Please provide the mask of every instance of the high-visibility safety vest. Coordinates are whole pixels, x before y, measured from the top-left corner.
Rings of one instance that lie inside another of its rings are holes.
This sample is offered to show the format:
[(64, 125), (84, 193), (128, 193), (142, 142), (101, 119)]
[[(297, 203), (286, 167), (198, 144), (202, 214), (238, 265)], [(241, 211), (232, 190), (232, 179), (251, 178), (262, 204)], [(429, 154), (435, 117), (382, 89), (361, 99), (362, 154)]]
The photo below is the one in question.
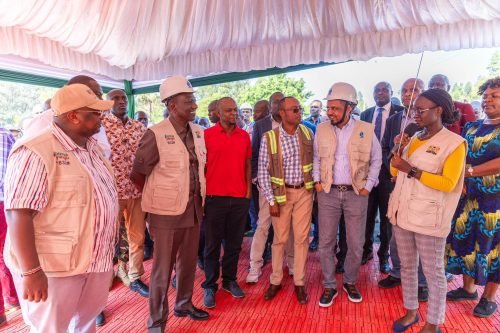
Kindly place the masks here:
[[(281, 205), (286, 202), (286, 192), (284, 174), (282, 162), (283, 162), (281, 143), (279, 139), (280, 135), (280, 129), (279, 127), (265, 133), (265, 137), (267, 141), (269, 160), (269, 171), (274, 198), (276, 203)], [(313, 134), (306, 126), (299, 124), (298, 138), (299, 142), (301, 163), (305, 188), (310, 191), (312, 190), (314, 184), (312, 176), (313, 162)]]

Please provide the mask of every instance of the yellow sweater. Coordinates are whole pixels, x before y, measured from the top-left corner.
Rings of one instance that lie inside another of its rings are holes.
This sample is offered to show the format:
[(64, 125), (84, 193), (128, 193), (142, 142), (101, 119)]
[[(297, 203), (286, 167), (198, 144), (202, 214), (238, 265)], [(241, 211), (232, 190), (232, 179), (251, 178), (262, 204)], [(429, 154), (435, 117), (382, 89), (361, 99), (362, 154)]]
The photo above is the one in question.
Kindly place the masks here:
[[(443, 175), (434, 174), (424, 171), (422, 171), (420, 182), (429, 187), (444, 192), (451, 192), (456, 186), (459, 180), (465, 161), (466, 150), (465, 147), (465, 143), (463, 143), (452, 152), (445, 161), (442, 174)], [(417, 138), (416, 140), (412, 140), (409, 148), (408, 155), (410, 157), (416, 149), (425, 144), (427, 140), (421, 140)], [(390, 170), (392, 176), (397, 176), (398, 169), (394, 168), (391, 163)]]

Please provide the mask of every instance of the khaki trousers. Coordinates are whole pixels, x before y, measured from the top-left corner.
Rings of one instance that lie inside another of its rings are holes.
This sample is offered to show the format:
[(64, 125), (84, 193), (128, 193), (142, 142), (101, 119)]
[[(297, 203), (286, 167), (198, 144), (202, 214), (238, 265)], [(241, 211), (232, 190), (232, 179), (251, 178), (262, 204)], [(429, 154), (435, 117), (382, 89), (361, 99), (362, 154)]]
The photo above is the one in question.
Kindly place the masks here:
[(145, 234), (145, 215), (141, 207), (141, 198), (134, 199), (119, 199), (119, 218), (120, 222), (124, 218), (126, 228), (128, 237), (129, 247), (129, 266), (128, 275), (131, 282), (132, 282), (140, 278), (144, 273), (143, 261), (144, 257), (144, 251), (143, 253)]
[[(252, 241), (250, 252), (250, 267), (253, 269), (260, 270), (264, 263), (263, 257), (270, 228), (272, 221), (269, 209), (269, 203), (263, 194), (259, 191), (259, 211), (257, 225)], [(286, 249), (287, 257), (287, 264), (289, 269), (293, 270), (293, 259), (294, 255), (293, 244), (293, 233), (290, 233), (289, 241), (288, 241)]]
[(272, 223), (274, 230), (274, 236), (272, 248), (272, 266), (273, 270), (270, 280), (272, 285), (280, 285), (283, 277), (283, 259), (285, 248), (289, 238), (291, 227), (293, 231), (294, 241), (294, 284), (297, 286), (304, 286), (305, 282), (305, 266), (308, 253), (310, 228), (312, 213), (313, 200), (312, 191), (308, 191), (304, 188), (298, 189), (294, 189), (286, 188), (286, 203), (280, 206), (280, 218), (272, 217)]

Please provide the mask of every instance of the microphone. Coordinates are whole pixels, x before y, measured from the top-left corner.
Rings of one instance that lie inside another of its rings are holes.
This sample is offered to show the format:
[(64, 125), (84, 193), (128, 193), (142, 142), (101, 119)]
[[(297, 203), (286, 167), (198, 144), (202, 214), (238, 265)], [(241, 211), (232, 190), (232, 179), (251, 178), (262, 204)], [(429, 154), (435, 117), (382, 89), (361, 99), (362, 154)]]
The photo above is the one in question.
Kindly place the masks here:
[[(412, 137), (416, 132), (420, 130), (420, 128), (414, 123), (409, 123), (404, 130), (404, 132), (402, 133), (406, 134), (410, 137)], [(399, 151), (400, 147), (400, 145), (399, 144), (395, 144), (388, 156), (388, 160), (389, 160)]]

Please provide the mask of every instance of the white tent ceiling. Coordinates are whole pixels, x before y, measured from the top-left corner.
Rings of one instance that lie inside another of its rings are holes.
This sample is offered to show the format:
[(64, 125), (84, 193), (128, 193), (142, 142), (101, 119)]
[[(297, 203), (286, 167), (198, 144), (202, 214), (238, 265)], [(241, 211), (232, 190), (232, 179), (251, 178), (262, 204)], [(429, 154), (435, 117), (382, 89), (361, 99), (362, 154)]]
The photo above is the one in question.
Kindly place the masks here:
[(241, 72), (294, 65), (369, 59), (378, 56), (393, 56), (430, 50), (449, 50), (500, 46), (500, 0), (0, 0), (0, 69), (49, 71), (59, 77), (76, 72), (87, 72), (110, 81), (132, 80), (137, 81), (160, 80), (169, 75), (180, 74), (197, 77), (229, 72)]

